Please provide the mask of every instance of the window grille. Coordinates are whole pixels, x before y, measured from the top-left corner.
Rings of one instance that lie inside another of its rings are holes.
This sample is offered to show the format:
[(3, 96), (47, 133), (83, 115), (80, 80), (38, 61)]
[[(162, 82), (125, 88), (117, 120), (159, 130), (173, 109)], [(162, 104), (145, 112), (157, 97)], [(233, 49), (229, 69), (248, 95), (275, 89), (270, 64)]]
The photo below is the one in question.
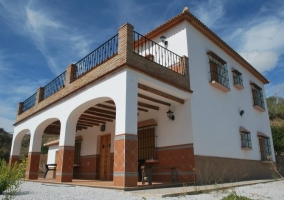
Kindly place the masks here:
[(271, 154), (271, 150), (270, 139), (268, 138), (263, 137), (259, 137), (259, 141), (261, 156), (261, 160), (264, 161), (271, 161), (272, 159)]
[(210, 51), (210, 52), (207, 53), (209, 56), (210, 72), (211, 78), (210, 82), (215, 81), (229, 89), (229, 80), (228, 76), (227, 63), (219, 57), (214, 53)]
[(157, 158), (156, 153), (155, 127), (156, 126), (148, 126), (146, 127), (142, 127), (138, 128), (138, 160), (155, 159)]
[(257, 84), (252, 83), (251, 85), (252, 89), (253, 103), (254, 106), (258, 106), (264, 109), (265, 109), (262, 90), (259, 86), (255, 85)]
[(251, 133), (247, 132), (241, 132), (241, 138), (242, 148), (252, 148), (251, 137)]

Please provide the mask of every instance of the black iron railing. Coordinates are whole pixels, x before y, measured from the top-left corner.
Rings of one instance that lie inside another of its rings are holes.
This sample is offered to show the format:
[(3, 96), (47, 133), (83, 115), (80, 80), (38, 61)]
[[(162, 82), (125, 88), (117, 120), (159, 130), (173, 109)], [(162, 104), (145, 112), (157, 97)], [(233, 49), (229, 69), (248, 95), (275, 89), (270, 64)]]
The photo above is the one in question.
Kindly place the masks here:
[(261, 160), (264, 161), (271, 161), (272, 159), (271, 147), (270, 143), (270, 139), (268, 138), (259, 137), (259, 141), (261, 156)]
[(44, 87), (44, 92), (43, 99), (46, 99), (47, 98), (61, 89), (65, 86), (66, 78), (66, 71), (63, 72), (63, 73), (58, 76), (53, 80), (45, 86)]
[(118, 34), (116, 34), (116, 35), (103, 44), (99, 47), (86, 56), (82, 59), (76, 63), (77, 67), (76, 78), (80, 77), (81, 76), (112, 57), (117, 54), (118, 50)]
[(236, 84), (243, 86), (243, 83), (242, 74), (234, 72), (233, 73), (233, 77), (234, 85), (238, 85)]
[(229, 84), (229, 79), (226, 73), (222, 73), (221, 71), (216, 70), (212, 70), (211, 72), (210, 70), (210, 75), (211, 79), (210, 82), (215, 81), (229, 89), (230, 89)]
[(252, 148), (251, 137), (250, 133), (248, 133), (242, 132), (241, 134), (241, 138), (242, 148)]
[(23, 108), (22, 112), (24, 112), (29, 109), (33, 107), (36, 103), (36, 100), (37, 92), (36, 92), (23, 102)]
[(161, 65), (171, 70), (180, 74), (185, 75), (185, 66), (184, 59), (178, 55), (165, 48), (151, 40), (140, 34), (134, 31), (133, 33), (134, 45), (134, 49), (133, 47), (134, 52), (144, 57)]

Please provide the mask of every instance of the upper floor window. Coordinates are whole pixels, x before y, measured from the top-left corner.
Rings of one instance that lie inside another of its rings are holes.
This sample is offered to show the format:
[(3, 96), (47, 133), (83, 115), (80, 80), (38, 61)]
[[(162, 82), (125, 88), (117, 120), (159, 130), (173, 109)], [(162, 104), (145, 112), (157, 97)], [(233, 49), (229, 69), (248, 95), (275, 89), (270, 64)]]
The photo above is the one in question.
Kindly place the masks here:
[(253, 100), (253, 104), (254, 108), (261, 112), (264, 112), (265, 110), (263, 95), (262, 89), (254, 83), (251, 83), (252, 92)]
[(233, 75), (234, 87), (239, 88), (237, 89), (241, 90), (245, 87), (243, 87), (243, 82), (242, 73), (241, 73), (235, 69), (232, 70)]
[(271, 161), (272, 159), (271, 149), (270, 140), (269, 138), (261, 136), (260, 138), (259, 136), (259, 141), (261, 156), (261, 160), (264, 161)]
[(230, 91), (229, 84), (228, 72), (227, 67), (227, 63), (222, 59), (214, 53), (211, 51), (210, 51), (207, 53), (209, 57), (210, 71), (210, 84), (225, 92), (226, 92)]

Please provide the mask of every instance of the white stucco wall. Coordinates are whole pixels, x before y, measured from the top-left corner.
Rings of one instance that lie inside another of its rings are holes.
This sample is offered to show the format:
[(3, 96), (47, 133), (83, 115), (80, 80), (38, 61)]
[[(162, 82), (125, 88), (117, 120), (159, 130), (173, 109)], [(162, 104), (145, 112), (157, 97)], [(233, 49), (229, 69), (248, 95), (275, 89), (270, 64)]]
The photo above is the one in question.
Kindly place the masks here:
[(52, 145), (54, 146), (49, 146), (48, 151), (47, 164), (55, 164), (57, 163), (56, 158), (56, 153), (58, 150), (58, 145)]
[[(267, 107), (265, 112), (261, 113), (253, 108), (252, 96), (250, 82), (253, 81), (263, 89), (265, 95), (263, 84), (255, 77), (218, 47), (189, 24), (187, 24), (186, 29), (187, 32), (189, 65), (190, 71), (190, 81), (193, 92), (191, 101), (193, 133), (194, 141), (194, 150), (196, 155), (201, 155), (257, 160), (261, 159), (259, 143), (257, 136), (257, 131), (261, 131), (270, 137), (271, 144), (272, 140)], [(212, 51), (227, 62), (228, 73), (230, 85), (230, 92), (225, 93), (209, 84), (209, 60), (207, 55), (207, 51)], [(241, 140), (239, 130), (240, 125), (251, 131), (252, 146), (252, 150), (241, 150)], [(233, 85), (232, 67), (236, 69), (242, 73), (244, 89), (240, 90), (236, 89)], [(242, 116), (239, 115), (240, 110), (244, 110), (245, 114)], [(266, 106), (265, 96), (264, 99)]]

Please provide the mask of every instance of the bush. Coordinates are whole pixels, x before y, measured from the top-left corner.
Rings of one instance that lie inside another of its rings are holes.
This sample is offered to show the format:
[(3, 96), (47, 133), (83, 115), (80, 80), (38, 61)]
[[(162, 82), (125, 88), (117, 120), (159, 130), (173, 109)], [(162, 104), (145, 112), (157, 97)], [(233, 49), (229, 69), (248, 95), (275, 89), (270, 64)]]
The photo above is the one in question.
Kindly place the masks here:
[(221, 199), (224, 200), (252, 200), (250, 198), (243, 196), (236, 195), (238, 194), (234, 191), (232, 191), (229, 195)]
[(6, 160), (1, 160), (0, 163), (0, 194), (3, 194), (4, 190), (6, 194), (6, 198), (16, 194), (16, 192), (20, 191), (20, 186), (22, 182), (22, 178), (24, 177), (25, 171), (26, 162), (25, 161), (19, 164), (17, 162), (11, 165), (6, 165), (8, 164), (4, 161)]

